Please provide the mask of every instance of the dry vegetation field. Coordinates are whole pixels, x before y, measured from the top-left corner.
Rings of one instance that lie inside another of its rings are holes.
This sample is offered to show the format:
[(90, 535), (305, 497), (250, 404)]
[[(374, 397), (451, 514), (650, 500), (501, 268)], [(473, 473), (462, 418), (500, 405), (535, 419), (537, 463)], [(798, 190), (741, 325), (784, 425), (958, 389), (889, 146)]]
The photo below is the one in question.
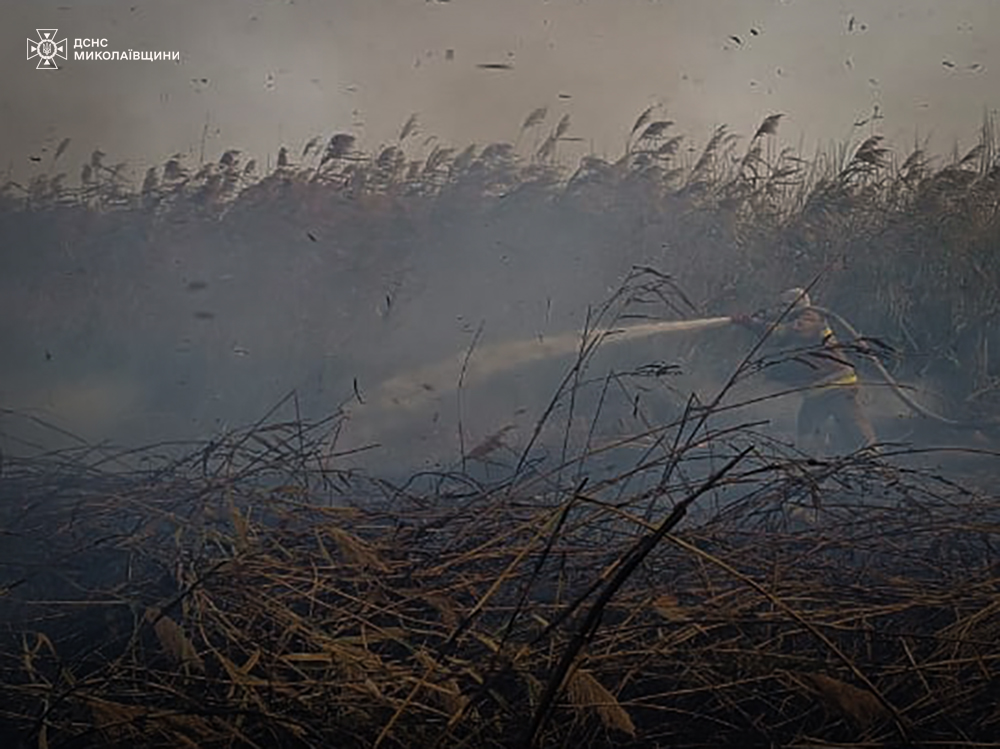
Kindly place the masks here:
[[(151, 169), (137, 190), (96, 151), (72, 188), (60, 173), (0, 192), (0, 339), (14, 355), (1, 365), (5, 380), (31, 381), (30, 357), (87, 371), (122, 370), (151, 381), (168, 366), (162, 354), (136, 363), (127, 353), (140, 343), (176, 356), (177, 324), (155, 310), (180, 309), (189, 328), (187, 375), (200, 387), (161, 395), (163, 410), (188, 414), (208, 392), (235, 393), (254, 367), (306, 373), (321, 351), (337, 355), (327, 402), (247, 386), (229, 401), (250, 427), (218, 430), (196, 441), (124, 448), (79, 443), (43, 450), (34, 436), (55, 429), (6, 401), (0, 475), (0, 741), (12, 747), (405, 747), (1000, 746), (1000, 574), (996, 434), (987, 430), (951, 452), (906, 443), (828, 460), (803, 457), (728, 399), (759, 367), (723, 337), (693, 344), (683, 355), (709, 361), (719, 397), (675, 399), (657, 409), (634, 396), (668, 377), (674, 362), (655, 362), (626, 376), (590, 377), (584, 346), (515, 450), (504, 431), (458, 439), (448, 468), (358, 471), (329, 453), (346, 415), (330, 392), (364, 399), (356, 372), (391, 374), (454, 355), (452, 341), (428, 335), (406, 348), (413, 332), (454, 316), (446, 301), (480, 296), (503, 312), (503, 293), (486, 296), (511, 263), (525, 286), (553, 276), (565, 303), (585, 298), (600, 316), (709, 317), (757, 307), (777, 290), (815, 279), (818, 297), (884, 344), (884, 362), (899, 379), (935, 389), (937, 408), (957, 418), (992, 418), (1000, 412), (1000, 151), (989, 120), (975, 149), (946, 158), (897, 153), (876, 136), (808, 158), (780, 145), (780, 117), (768, 117), (748, 140), (721, 128), (695, 148), (652, 109), (636, 119), (623, 154), (610, 160), (588, 155), (570, 169), (560, 157), (572, 126), (540, 109), (529, 114), (515, 142), (455, 149), (435, 145), (408, 120), (395, 144), (367, 155), (345, 133), (281, 154), (271, 170), (228, 151), (216, 163), (193, 165), (176, 156)], [(619, 397), (614, 434), (596, 429), (612, 390)], [(237, 267), (246, 286), (203, 301)], [(183, 284), (182, 304), (159, 282), (168, 277)], [(511, 311), (506, 333), (532, 335)]]

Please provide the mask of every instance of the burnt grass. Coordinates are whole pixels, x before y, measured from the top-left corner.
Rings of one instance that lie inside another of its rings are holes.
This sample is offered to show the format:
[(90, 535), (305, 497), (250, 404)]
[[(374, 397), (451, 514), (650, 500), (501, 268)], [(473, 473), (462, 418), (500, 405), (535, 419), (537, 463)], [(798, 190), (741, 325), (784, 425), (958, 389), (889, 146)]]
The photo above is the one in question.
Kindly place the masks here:
[[(535, 443), (482, 471), (489, 455), (457, 455), (452, 467), (400, 477), (396, 466), (362, 472), (330, 461), (330, 440), (344, 413), (314, 418), (294, 394), (265, 409), (269, 392), (255, 389), (233, 407), (253, 425), (194, 441), (125, 449), (73, 439), (55, 450), (17, 432), (32, 417), (5, 403), (0, 496), (0, 734), (7, 746), (387, 747), (670, 746), (985, 746), (1000, 733), (1000, 581), (994, 433), (982, 429), (975, 444), (930, 467), (920, 446), (901, 444), (839, 457), (808, 458), (734, 417), (728, 403), (684, 401), (614, 435), (625, 455), (610, 473), (593, 469), (607, 454), (572, 416), (587, 386), (572, 365), (554, 399), (571, 405), (541, 417)], [(408, 313), (432, 327), (451, 309), (420, 305), (446, 268), (494, 269), (484, 278), (462, 278), (467, 296), (497, 282), (496, 242), (520, 271), (557, 275), (575, 298), (600, 299), (614, 286), (622, 309), (660, 317), (710, 317), (753, 308), (776, 290), (816, 280), (814, 292), (863, 331), (877, 331), (894, 375), (936, 385), (941, 409), (958, 418), (997, 415), (1000, 163), (990, 120), (974, 150), (943, 161), (918, 151), (898, 156), (877, 136), (807, 161), (780, 145), (775, 117), (743, 141), (721, 127), (696, 149), (647, 111), (615, 161), (588, 156), (569, 169), (559, 157), (568, 119), (546, 131), (544, 112), (524, 124), (549, 136), (529, 155), (508, 144), (423, 150), (410, 135), (375, 154), (360, 153), (346, 134), (283, 155), (266, 175), (231, 150), (209, 165), (169, 159), (134, 187), (96, 151), (73, 188), (59, 174), (5, 187), (0, 197), (2, 341), (25, 359), (48, 347), (80, 369), (118, 367), (153, 379), (170, 357), (130, 358), (135, 345), (174, 352), (177, 324), (149, 309), (182, 309), (189, 325), (217, 325), (191, 342), (193, 379), (224, 386), (237, 371), (218, 351), (237, 334), (254, 343), (258, 365), (305, 373), (319, 346), (335, 352), (345, 400), (354, 371), (389, 371), (453, 353), (445, 341), (401, 356), (363, 350), (371, 329), (353, 321), (394, 268), (433, 268), (391, 285), (383, 316)], [(721, 340), (700, 345), (731, 387), (754, 367)], [(202, 389), (162, 396), (165, 409), (197, 406)], [(234, 267), (244, 287), (200, 301)], [(163, 288), (166, 277), (184, 285), (183, 304)], [(30, 377), (13, 356), (4, 375)], [(264, 315), (257, 288), (275, 290)]]

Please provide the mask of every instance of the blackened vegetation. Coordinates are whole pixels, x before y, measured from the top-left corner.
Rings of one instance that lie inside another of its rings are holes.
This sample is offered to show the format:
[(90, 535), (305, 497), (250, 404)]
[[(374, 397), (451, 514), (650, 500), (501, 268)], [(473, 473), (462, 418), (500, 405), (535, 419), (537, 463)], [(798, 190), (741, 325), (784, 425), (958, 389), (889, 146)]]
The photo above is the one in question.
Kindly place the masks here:
[[(702, 416), (693, 416), (629, 440), (644, 457), (629, 470), (605, 480), (562, 479), (560, 466), (536, 465), (502, 481), (485, 485), (459, 473), (417, 475), (403, 486), (325, 468), (327, 436), (337, 424), (282, 420), (287, 401), (265, 422), (183, 450), (164, 446), (113, 454), (92, 448), (7, 459), (0, 490), (4, 534), (0, 648), (0, 727), (7, 745), (66, 747), (186, 746), (213, 747), (435, 747), (788, 745), (819, 741), (891, 746), (929, 742), (976, 746), (1000, 731), (994, 671), (1000, 657), (996, 499), (925, 472), (900, 469), (862, 454), (833, 461), (807, 461), (762, 442), (749, 426), (715, 433), (711, 457), (699, 448)], [(584, 466), (600, 458), (595, 452), (567, 458)]]

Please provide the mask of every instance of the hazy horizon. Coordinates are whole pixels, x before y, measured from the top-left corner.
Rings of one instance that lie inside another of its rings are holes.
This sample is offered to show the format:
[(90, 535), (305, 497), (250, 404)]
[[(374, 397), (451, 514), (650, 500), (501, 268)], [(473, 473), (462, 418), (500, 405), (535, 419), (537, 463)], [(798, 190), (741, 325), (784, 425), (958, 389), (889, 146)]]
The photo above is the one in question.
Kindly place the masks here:
[[(367, 150), (395, 141), (406, 118), (417, 113), (422, 133), (453, 145), (515, 140), (524, 117), (537, 107), (548, 106), (551, 118), (570, 114), (575, 142), (560, 144), (562, 157), (621, 153), (630, 125), (643, 109), (656, 103), (697, 146), (721, 123), (747, 137), (766, 115), (782, 112), (781, 139), (809, 151), (877, 133), (902, 150), (926, 138), (936, 154), (973, 144), (985, 112), (994, 111), (993, 77), (1000, 68), (1000, 6), (984, 1), (887, 0), (878, 3), (775, 0), (640, 2), (426, 0), (219, 0), (213, 3), (120, 1), (16, 0), (5, 4), (2, 45), (8, 75), (0, 91), (0, 169), (18, 180), (39, 172), (68, 171), (71, 180), (94, 148), (107, 152), (109, 162), (127, 161), (136, 174), (176, 152), (213, 160), (225, 149), (236, 148), (265, 165), (286, 144), (296, 156), (308, 138), (350, 131)], [(110, 50), (179, 50), (182, 62), (74, 61), (73, 38), (107, 37)], [(58, 71), (39, 71), (24, 56), (25, 40), (37, 28), (57, 28), (72, 48)], [(73, 139), (57, 165), (50, 159), (59, 141)], [(511, 69), (483, 69), (477, 65), (499, 63)]]

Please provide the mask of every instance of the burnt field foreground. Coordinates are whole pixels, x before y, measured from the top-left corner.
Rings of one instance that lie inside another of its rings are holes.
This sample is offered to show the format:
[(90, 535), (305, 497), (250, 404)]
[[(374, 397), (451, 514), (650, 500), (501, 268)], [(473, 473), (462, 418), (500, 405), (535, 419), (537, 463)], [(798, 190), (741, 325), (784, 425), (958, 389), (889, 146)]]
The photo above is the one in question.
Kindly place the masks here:
[(1000, 568), (996, 548), (1000, 516), (996, 494), (963, 487), (939, 474), (904, 466), (905, 449), (821, 461), (804, 459), (766, 440), (749, 425), (706, 430), (707, 411), (692, 409), (684, 419), (620, 441), (636, 447), (633, 467), (601, 481), (584, 480), (601, 447), (554, 462), (525, 460), (509, 478), (485, 484), (461, 472), (416, 475), (402, 485), (324, 468), (329, 424), (273, 418), (170, 457), (166, 447), (111, 455), (91, 448), (6, 460), (2, 481), (4, 587), (0, 599), (0, 718), (5, 746), (319, 747), (710, 746), (990, 746), (1000, 731)]

